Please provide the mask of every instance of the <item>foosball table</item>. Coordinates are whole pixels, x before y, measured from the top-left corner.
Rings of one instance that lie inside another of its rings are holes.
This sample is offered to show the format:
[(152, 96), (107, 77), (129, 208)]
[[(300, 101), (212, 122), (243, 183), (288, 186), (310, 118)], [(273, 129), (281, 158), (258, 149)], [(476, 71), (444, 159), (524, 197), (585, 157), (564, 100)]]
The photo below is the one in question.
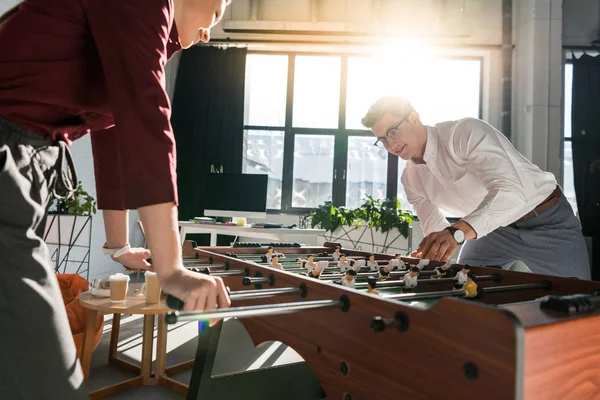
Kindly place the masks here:
[[(173, 312), (165, 316), (168, 324), (184, 321), (221, 321), (199, 334), (198, 350), (188, 393), (188, 399), (218, 398), (210, 396), (210, 370), (223, 319), (239, 318), (255, 345), (270, 341), (279, 341), (293, 348), (306, 362), (327, 399), (351, 400), (418, 399), (600, 399), (600, 282), (596, 282), (504, 270), (500, 268), (441, 263), (398, 255), (376, 254), (339, 248), (333, 244), (320, 247), (305, 247), (294, 244), (273, 245), (241, 244), (235, 247), (216, 247), (196, 248), (188, 243), (184, 246), (184, 265), (198, 272), (222, 277), (230, 292), (232, 308), (201, 312)], [(168, 302), (175, 310), (181, 307), (176, 298), (169, 297)], [(244, 390), (262, 390), (249, 384)]]

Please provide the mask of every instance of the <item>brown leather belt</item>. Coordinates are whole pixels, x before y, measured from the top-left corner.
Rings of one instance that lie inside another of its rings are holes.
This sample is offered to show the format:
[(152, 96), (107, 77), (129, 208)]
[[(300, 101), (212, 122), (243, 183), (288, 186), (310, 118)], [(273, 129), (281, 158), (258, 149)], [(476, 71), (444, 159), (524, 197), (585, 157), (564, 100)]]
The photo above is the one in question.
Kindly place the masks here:
[(555, 190), (541, 203), (533, 210), (526, 214), (522, 217), (510, 224), (512, 226), (518, 223), (523, 222), (530, 219), (539, 214), (549, 209), (558, 203), (562, 192), (558, 185)]

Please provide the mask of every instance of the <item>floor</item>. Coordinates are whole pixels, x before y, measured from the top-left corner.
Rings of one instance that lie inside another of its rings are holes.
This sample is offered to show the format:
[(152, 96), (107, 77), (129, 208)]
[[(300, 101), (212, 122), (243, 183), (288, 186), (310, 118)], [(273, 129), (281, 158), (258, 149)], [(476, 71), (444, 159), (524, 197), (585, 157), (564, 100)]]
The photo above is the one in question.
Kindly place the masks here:
[[(259, 348), (255, 347), (238, 320), (227, 320), (224, 324), (213, 370), (213, 376), (227, 373), (252, 370), (263, 367), (296, 363), (302, 360), (296, 352), (278, 342), (267, 343)], [(107, 363), (111, 329), (112, 315), (106, 315), (103, 336), (93, 355), (88, 389), (93, 390), (136, 376), (134, 374)], [(169, 326), (167, 346), (167, 366), (186, 361), (194, 357), (196, 351), (198, 326), (194, 321)], [(118, 357), (139, 365), (141, 357), (141, 336), (143, 317), (139, 315), (122, 315), (118, 347)], [(109, 399), (178, 400), (186, 398), (161, 386), (140, 386), (106, 398)], [(191, 369), (171, 377), (188, 385), (191, 375)], [(155, 323), (154, 343), (156, 347), (156, 325)]]

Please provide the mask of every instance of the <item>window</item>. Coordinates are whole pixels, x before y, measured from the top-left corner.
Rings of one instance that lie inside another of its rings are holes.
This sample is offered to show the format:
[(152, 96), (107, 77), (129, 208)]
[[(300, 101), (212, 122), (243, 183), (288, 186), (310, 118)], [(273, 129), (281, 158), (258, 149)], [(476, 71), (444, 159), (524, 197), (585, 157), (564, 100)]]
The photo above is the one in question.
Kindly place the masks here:
[(341, 57), (315, 56), (298, 56), (295, 60), (293, 123), (293, 127), (318, 128), (326, 128), (337, 129), (339, 116), (340, 76)]
[(293, 170), (292, 207), (297, 208), (311, 208), (331, 199), (333, 179), (334, 135), (296, 135), (294, 145), (294, 166)]
[(563, 140), (563, 183), (562, 185), (565, 196), (571, 205), (575, 213), (577, 214), (577, 206), (574, 182), (574, 175), (572, 151), (571, 118), (572, 92), (573, 70), (573, 65), (569, 63), (565, 65), (564, 78), (565, 85), (564, 92), (564, 114), (563, 118), (564, 122)]
[(378, 199), (387, 197), (387, 174), (388, 154), (386, 150), (372, 145), (375, 139), (371, 136), (348, 137), (347, 185), (345, 203), (347, 207), (354, 208), (360, 206), (367, 195), (370, 195)]
[(390, 94), (405, 95), (409, 98), (426, 124), (469, 116), (480, 117), (481, 75), (481, 59), (425, 59), (411, 56), (396, 62), (387, 62), (375, 57), (347, 55), (279, 54), (266, 54), (250, 53), (247, 60), (246, 77), (245, 132), (243, 171), (247, 173), (264, 173), (269, 175), (268, 209), (273, 211), (292, 212), (303, 212), (326, 201), (333, 201), (337, 206), (358, 207), (368, 195), (380, 198), (398, 196), (404, 209), (412, 210), (400, 183), (400, 177), (407, 163), (374, 146), (374, 137), (360, 122), (370, 105), (379, 97)]
[(268, 179), (267, 196), (267, 209), (281, 209), (281, 204), (282, 184), (284, 131), (267, 131), (251, 130), (244, 133), (244, 152), (243, 173), (256, 174), (266, 174), (270, 177)]
[(246, 61), (245, 98), (245, 125), (279, 127), (283, 127), (285, 123), (286, 91), (287, 85), (288, 63), (288, 57), (279, 55), (269, 56), (249, 54)]

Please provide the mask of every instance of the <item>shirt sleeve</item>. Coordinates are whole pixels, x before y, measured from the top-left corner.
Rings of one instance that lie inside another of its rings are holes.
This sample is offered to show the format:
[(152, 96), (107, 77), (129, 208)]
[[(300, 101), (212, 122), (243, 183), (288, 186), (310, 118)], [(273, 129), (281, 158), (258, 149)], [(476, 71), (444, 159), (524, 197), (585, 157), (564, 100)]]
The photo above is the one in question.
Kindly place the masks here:
[(451, 143), (456, 154), (459, 158), (467, 161), (470, 167), (483, 184), (488, 193), (474, 211), (461, 219), (470, 224), (477, 234), (478, 238), (483, 237), (499, 227), (507, 225), (513, 221), (515, 212), (523, 208), (527, 201), (525, 189), (514, 164), (511, 160), (506, 147), (511, 146), (510, 142), (503, 143), (499, 135), (493, 127), (483, 121), (475, 119), (466, 119), (457, 124), (452, 135)]
[[(167, 59), (167, 47), (173, 18), (170, 2), (165, 0), (126, 1), (120, 0), (84, 0), (83, 2), (91, 32), (99, 54), (105, 77), (109, 100), (115, 123), (115, 131), (107, 137), (100, 137), (107, 132), (96, 132), (93, 146), (98, 184), (98, 197), (104, 199), (101, 204), (107, 208), (133, 209), (149, 205), (172, 202), (177, 203), (175, 142), (170, 121), (170, 103), (165, 88), (165, 75), (164, 70)], [(118, 152), (118, 167), (109, 165), (115, 156)]]
[(433, 232), (441, 231), (445, 228), (450, 225), (440, 209), (423, 196), (418, 194), (416, 188), (411, 188), (411, 184), (407, 184), (407, 180), (405, 175), (406, 171), (402, 174), (401, 183), (402, 183), (409, 202), (413, 206), (421, 224), (424, 236), (426, 236)]
[(121, 177), (121, 163), (120, 150), (117, 140), (118, 132), (113, 128), (105, 130), (91, 133), (91, 138), (97, 194), (98, 208), (110, 210), (122, 210), (126, 209), (123, 196), (124, 192), (124, 186)]

